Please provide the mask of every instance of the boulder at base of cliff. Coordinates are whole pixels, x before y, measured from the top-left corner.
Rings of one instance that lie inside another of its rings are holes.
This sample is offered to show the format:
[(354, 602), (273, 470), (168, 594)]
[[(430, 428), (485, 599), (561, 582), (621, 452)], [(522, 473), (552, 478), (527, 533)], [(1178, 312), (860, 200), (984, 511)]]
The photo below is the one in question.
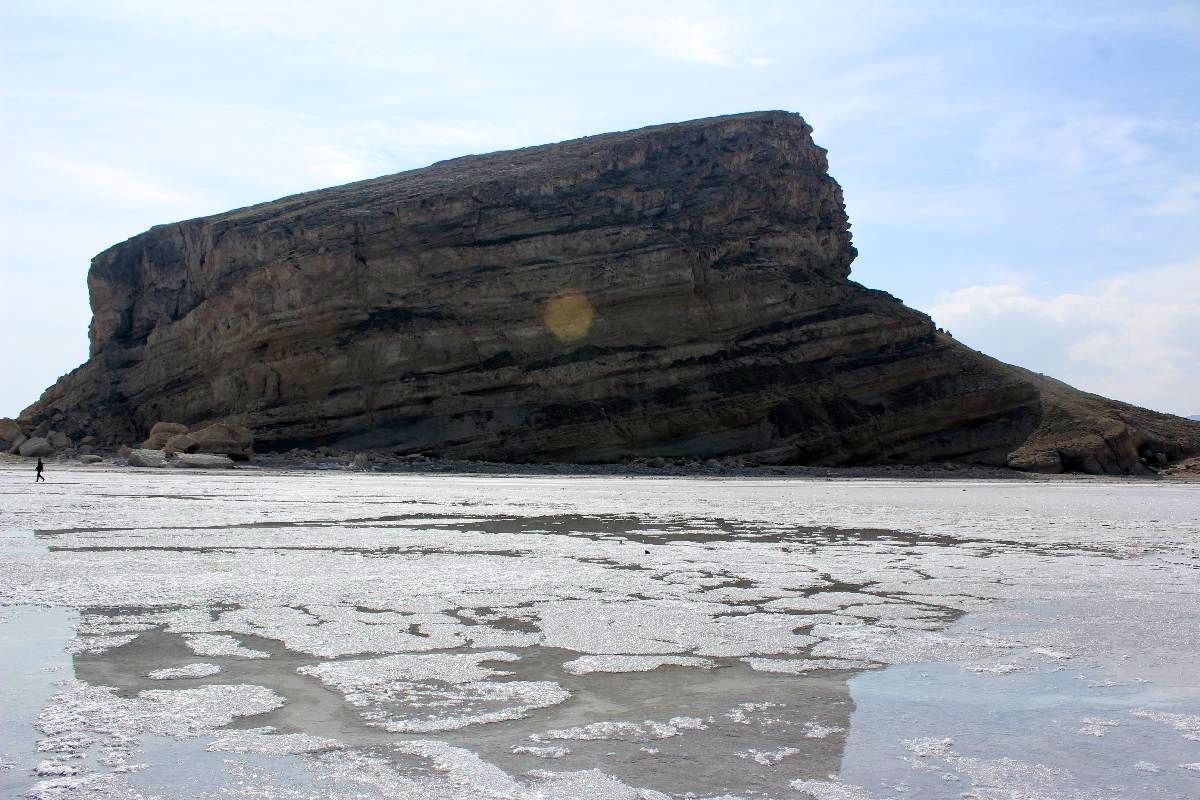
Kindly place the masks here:
[(20, 447), (26, 442), (28, 441), (28, 438), (22, 433), (17, 435), (12, 444), (8, 447), (7, 452), (10, 454), (15, 455), (19, 454)]
[(176, 467), (207, 469), (231, 468), (235, 466), (233, 461), (229, 456), (204, 453), (180, 453), (172, 463)]
[(80, 462), (84, 464), (93, 464), (100, 463), (104, 460), (102, 457), (96, 454), (84, 454), (80, 456)]
[(24, 433), (16, 421), (10, 418), (0, 418), (0, 449), (7, 450), (13, 447), (18, 438), (24, 439)]
[(252, 432), (247, 427), (223, 423), (215, 423), (199, 430), (193, 431), (189, 434), (197, 441), (193, 452), (226, 455), (236, 461), (244, 461), (252, 458), (254, 437)]
[(128, 456), (128, 465), (135, 467), (161, 467), (165, 465), (165, 454), (162, 450), (152, 449), (133, 449)]
[(52, 431), (48, 434), (47, 439), (55, 450), (69, 449), (73, 444), (70, 439), (65, 433), (57, 431)]
[(163, 449), (169, 453), (193, 453), (198, 443), (195, 437), (190, 434), (184, 433), (171, 436), (166, 442)]
[(54, 448), (46, 438), (36, 437), (27, 440), (20, 445), (19, 450), (20, 455), (26, 457), (38, 457), (49, 456), (54, 452)]
[(161, 421), (154, 424), (147, 438), (141, 445), (141, 449), (158, 450), (163, 449), (168, 440), (174, 436), (188, 433), (188, 426), (179, 423), (165, 422)]

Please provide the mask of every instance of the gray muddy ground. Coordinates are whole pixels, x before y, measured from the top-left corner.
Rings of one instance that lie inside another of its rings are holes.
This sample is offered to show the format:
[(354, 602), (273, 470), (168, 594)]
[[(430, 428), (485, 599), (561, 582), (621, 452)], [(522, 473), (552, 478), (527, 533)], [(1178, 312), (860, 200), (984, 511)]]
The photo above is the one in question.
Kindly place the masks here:
[(198, 473), (60, 467), (36, 487), (25, 471), (0, 467), (0, 792), (37, 798), (736, 798), (1057, 800), (1200, 797), (1200, 485), (1138, 482), (641, 478), (254, 472)]

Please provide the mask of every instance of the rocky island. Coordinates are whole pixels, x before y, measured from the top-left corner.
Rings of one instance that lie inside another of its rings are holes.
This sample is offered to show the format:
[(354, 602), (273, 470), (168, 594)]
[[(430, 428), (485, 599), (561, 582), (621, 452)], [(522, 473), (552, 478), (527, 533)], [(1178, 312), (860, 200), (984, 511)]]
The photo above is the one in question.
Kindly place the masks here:
[(219, 424), (251, 432), (260, 451), (319, 446), (502, 461), (615, 462), (632, 458), (739, 458), (742, 463), (848, 465), (952, 460), (1042, 472), (1140, 473), (1200, 452), (1200, 423), (1101, 398), (977, 353), (939, 330), (928, 316), (848, 279), (855, 254), (841, 192), (803, 119), (789, 112), (755, 112), (667, 125), (437, 163), (429, 167), (299, 195), (200, 219), (157, 226), (94, 257), (88, 277), (93, 314), (88, 361), (56, 383), (12, 425), (11, 440), (33, 433), (112, 446), (139, 441), (161, 420), (195, 431)]

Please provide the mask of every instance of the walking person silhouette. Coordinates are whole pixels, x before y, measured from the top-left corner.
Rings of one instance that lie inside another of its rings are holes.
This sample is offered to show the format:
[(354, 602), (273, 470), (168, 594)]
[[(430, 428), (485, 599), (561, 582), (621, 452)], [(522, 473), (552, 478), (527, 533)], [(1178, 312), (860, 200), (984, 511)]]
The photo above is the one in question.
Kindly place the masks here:
[(45, 482), (45, 479), (43, 473), (44, 469), (44, 465), (40, 457), (36, 466), (36, 472), (35, 483), (39, 481)]

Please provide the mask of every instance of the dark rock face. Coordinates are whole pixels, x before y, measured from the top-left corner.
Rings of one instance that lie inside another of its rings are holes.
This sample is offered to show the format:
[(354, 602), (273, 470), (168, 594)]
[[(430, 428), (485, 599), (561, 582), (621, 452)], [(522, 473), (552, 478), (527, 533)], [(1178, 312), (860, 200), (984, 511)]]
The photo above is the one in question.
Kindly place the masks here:
[[(215, 216), (156, 227), (96, 256), (88, 278), (93, 310), (90, 361), (58, 382), (21, 417), (26, 430), (46, 421), (74, 436), (91, 432), (113, 442), (140, 440), (158, 419), (178, 420), (192, 428), (218, 421), (248, 426), (261, 450), (320, 445), (506, 460), (608, 461), (628, 456), (742, 456), (765, 463), (853, 463), (947, 459), (1003, 464), (1040, 428), (1048, 406), (1037, 381), (940, 335), (926, 316), (847, 279), (854, 252), (839, 188), (802, 118), (782, 112), (760, 112), (675, 124), (445, 162), (423, 169), (305, 194)], [(1180, 447), (1200, 450), (1200, 426), (1193, 426)]]
[(1023, 375), (1038, 388), (1044, 410), (1037, 430), (1009, 456), (1008, 464), (1014, 468), (1039, 472), (1082, 472), (1092, 474), (1144, 474), (1200, 452), (1200, 425), (1183, 418), (1158, 413), (1077, 390), (1057, 380), (1014, 367), (1013, 371)]

